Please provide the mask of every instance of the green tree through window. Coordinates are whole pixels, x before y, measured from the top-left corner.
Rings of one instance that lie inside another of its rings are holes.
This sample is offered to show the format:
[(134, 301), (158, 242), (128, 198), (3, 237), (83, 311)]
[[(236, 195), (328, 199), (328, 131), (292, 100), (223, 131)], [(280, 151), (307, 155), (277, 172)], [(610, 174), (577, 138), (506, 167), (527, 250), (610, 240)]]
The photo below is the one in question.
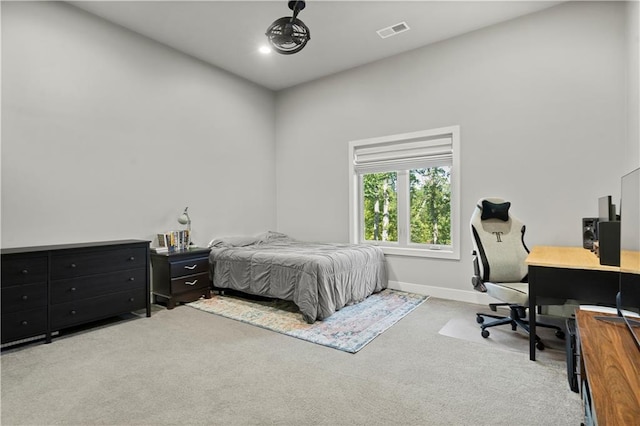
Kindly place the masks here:
[(374, 241), (397, 241), (397, 173), (393, 172), (387, 172), (383, 173), (363, 174), (364, 204), (364, 234), (365, 240)]
[[(410, 242), (417, 244), (440, 245), (446, 246), (451, 245), (451, 168), (447, 166), (416, 169), (409, 170), (410, 224)], [(364, 236), (366, 241), (381, 241), (398, 242), (398, 172), (392, 172), (363, 174), (364, 216)]]
[(409, 174), (410, 182), (410, 220), (411, 242), (420, 244), (451, 245), (451, 167), (432, 167), (428, 168), (411, 170)]

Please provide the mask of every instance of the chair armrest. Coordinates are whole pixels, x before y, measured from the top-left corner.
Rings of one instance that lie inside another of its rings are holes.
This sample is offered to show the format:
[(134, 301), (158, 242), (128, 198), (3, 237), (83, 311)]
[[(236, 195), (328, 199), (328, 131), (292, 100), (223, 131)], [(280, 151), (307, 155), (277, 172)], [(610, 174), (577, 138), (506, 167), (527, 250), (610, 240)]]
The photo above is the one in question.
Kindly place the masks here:
[(482, 292), (486, 292), (487, 290), (480, 276), (480, 270), (479, 265), (478, 256), (475, 250), (472, 253), (472, 258), (474, 271), (474, 275), (472, 278), (472, 284), (475, 290)]

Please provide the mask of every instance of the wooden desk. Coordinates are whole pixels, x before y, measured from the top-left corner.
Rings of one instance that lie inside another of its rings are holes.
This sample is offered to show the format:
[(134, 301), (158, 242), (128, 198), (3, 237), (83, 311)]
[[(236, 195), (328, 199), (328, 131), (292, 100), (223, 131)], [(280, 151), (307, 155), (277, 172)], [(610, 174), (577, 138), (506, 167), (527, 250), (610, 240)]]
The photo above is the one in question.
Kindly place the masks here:
[(530, 359), (535, 361), (536, 305), (545, 304), (543, 298), (556, 299), (575, 299), (585, 303), (601, 303), (615, 306), (615, 297), (618, 291), (620, 275), (618, 267), (600, 265), (598, 257), (588, 250), (580, 247), (534, 246), (526, 260), (528, 266), (530, 338)]
[(600, 265), (598, 257), (589, 250), (579, 247), (545, 246), (534, 246), (526, 260), (527, 265), (557, 268), (580, 269), (619, 272), (619, 267), (603, 265)]
[(595, 319), (595, 316), (604, 316), (605, 314), (579, 310), (576, 313), (577, 333), (580, 344), (581, 388), (586, 412), (590, 414), (595, 424), (604, 425), (628, 425), (637, 424), (640, 417), (640, 352), (636, 346), (631, 335), (624, 324), (606, 322)]

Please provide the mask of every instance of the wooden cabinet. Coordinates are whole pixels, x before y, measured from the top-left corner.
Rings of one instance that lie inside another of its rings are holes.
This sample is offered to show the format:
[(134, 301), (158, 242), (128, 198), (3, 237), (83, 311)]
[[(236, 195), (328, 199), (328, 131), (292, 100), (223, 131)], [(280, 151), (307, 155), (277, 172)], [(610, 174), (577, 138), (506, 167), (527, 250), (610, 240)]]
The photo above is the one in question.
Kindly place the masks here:
[(640, 351), (625, 324), (600, 320), (596, 317), (606, 317), (610, 315), (578, 309), (576, 317), (579, 357), (579, 378), (585, 416), (584, 425), (626, 425), (637, 424), (640, 417)]
[(2, 249), (2, 343), (44, 334), (48, 343), (51, 339), (51, 333), (66, 328), (146, 308), (146, 315), (150, 317), (149, 242), (138, 240), (115, 241), (6, 249)]
[(178, 302), (192, 302), (202, 297), (211, 298), (209, 272), (209, 262), (208, 258), (210, 249), (206, 248), (197, 248), (173, 253), (152, 253), (151, 257), (153, 277), (153, 291), (155, 302), (165, 302), (168, 309), (173, 309)]

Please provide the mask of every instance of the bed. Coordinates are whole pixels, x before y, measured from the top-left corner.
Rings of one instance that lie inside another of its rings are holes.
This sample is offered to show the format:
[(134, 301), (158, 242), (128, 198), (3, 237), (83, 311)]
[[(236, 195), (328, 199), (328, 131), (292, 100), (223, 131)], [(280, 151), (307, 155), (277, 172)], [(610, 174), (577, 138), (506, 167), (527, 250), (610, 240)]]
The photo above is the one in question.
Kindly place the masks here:
[(210, 276), (215, 290), (231, 289), (249, 294), (292, 301), (296, 304), (307, 323), (325, 319), (341, 308), (361, 301), (370, 295), (386, 288), (388, 283), (385, 258), (380, 248), (368, 245), (333, 243), (314, 243), (295, 240), (284, 234), (269, 231), (256, 237), (230, 237), (213, 240), (209, 244), (211, 251), (209, 256)]

